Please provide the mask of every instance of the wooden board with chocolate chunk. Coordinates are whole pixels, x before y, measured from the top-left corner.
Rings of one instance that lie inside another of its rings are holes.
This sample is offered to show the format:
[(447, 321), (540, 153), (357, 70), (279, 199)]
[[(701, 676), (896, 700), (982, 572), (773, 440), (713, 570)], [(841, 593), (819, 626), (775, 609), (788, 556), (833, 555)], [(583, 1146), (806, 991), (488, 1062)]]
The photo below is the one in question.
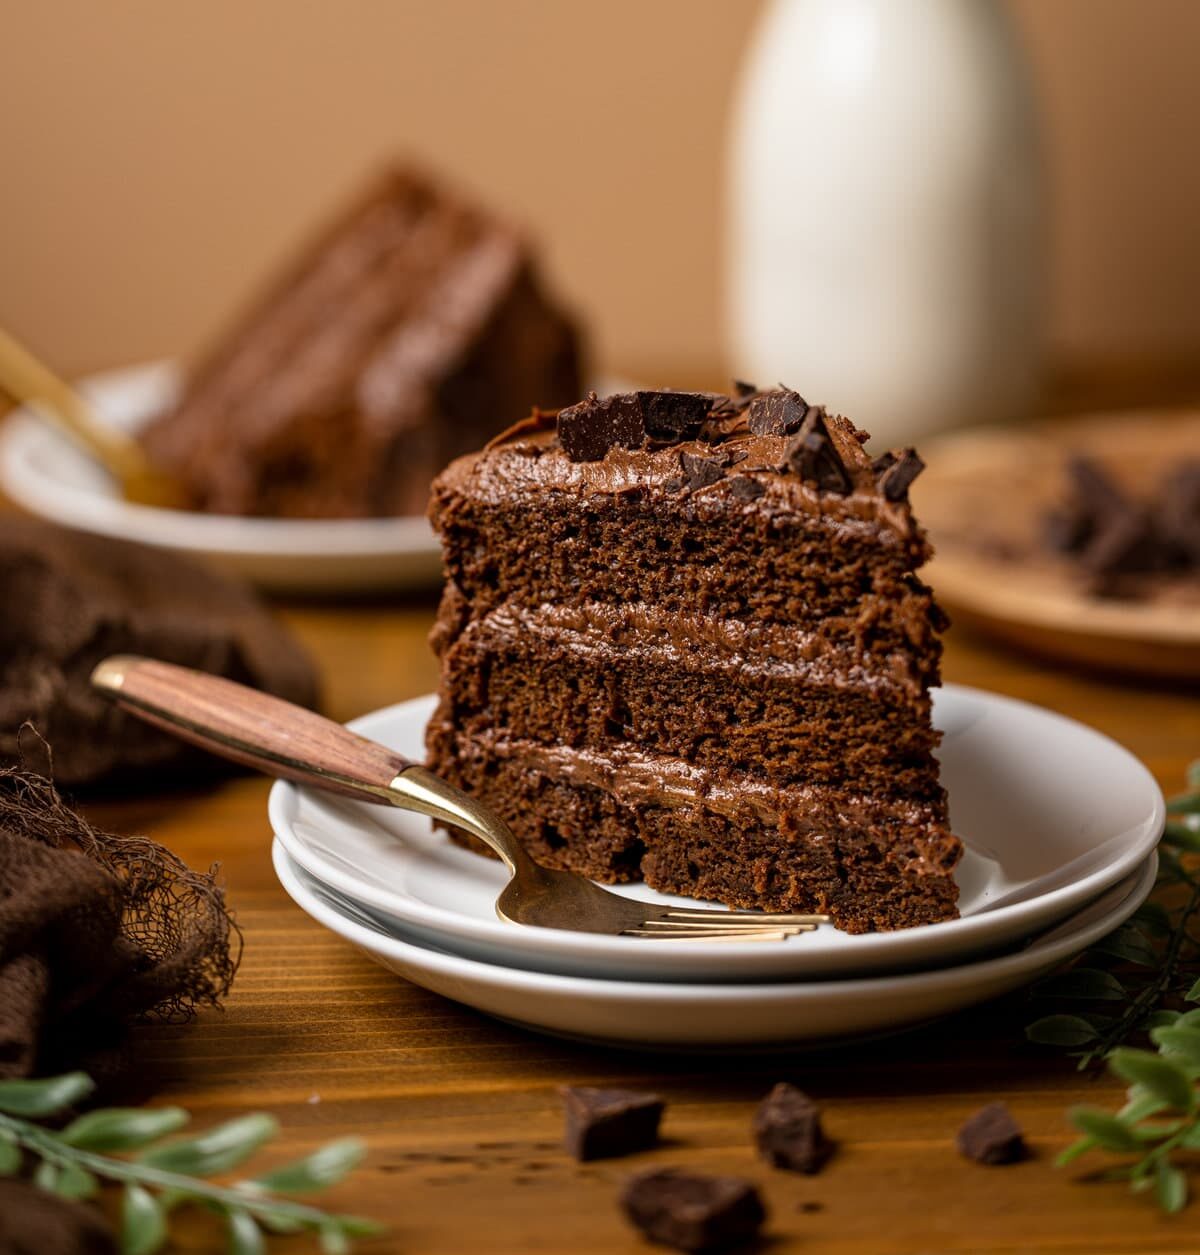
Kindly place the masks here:
[(927, 576), (952, 618), (1038, 653), (1078, 664), (1137, 674), (1200, 679), (1200, 410), (1127, 411), (1043, 422), (1025, 427), (966, 430), (926, 444), (923, 450), (929, 469), (913, 487), (913, 500), (936, 548)]

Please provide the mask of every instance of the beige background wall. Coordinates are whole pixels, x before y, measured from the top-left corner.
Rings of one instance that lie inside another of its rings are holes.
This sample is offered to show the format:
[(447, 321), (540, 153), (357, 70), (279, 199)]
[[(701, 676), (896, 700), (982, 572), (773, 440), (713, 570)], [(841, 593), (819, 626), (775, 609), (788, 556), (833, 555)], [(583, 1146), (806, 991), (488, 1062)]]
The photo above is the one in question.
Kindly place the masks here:
[[(559, 287), (590, 316), (598, 349), (610, 367), (679, 382), (712, 375), (719, 364), (718, 256), (723, 122), (736, 64), (758, 7), (752, 0), (106, 0), (0, 0), (3, 72), (0, 76), (0, 319), (69, 371), (197, 349), (258, 275), (374, 165), (393, 154), (412, 153), (535, 227)], [(1192, 0), (1011, 0), (1042, 98), (1054, 196), (1051, 324), (1055, 348), (1072, 355), (1184, 356), (1200, 348), (1200, 4)]]

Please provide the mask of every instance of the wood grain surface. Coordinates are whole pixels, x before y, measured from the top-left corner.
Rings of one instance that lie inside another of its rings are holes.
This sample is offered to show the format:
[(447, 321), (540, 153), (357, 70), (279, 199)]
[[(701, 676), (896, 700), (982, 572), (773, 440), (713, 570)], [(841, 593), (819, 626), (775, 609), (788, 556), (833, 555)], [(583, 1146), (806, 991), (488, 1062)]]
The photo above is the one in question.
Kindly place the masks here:
[[(650, 1252), (620, 1216), (615, 1196), (629, 1172), (654, 1163), (744, 1175), (759, 1184), (770, 1209), (768, 1251), (831, 1255), (1038, 1252), (1138, 1255), (1200, 1251), (1200, 1204), (1170, 1220), (1121, 1185), (1085, 1180), (1089, 1162), (1058, 1172), (1049, 1161), (1071, 1136), (1063, 1115), (1071, 1102), (1118, 1103), (1115, 1084), (1078, 1075), (1068, 1060), (1023, 1044), (1021, 1030), (1032, 1014), (1022, 994), (909, 1035), (834, 1053), (744, 1058), (634, 1055), (575, 1045), (518, 1031), (400, 981), (303, 917), (275, 884), (268, 859), (267, 781), (246, 776), (198, 793), (111, 800), (88, 807), (93, 818), (122, 830), (147, 832), (199, 867), (218, 859), (245, 938), (245, 958), (227, 1007), (184, 1028), (150, 1027), (138, 1039), (140, 1074), (155, 1102), (184, 1103), (205, 1123), (256, 1108), (274, 1112), (284, 1127), (279, 1156), (302, 1152), (331, 1137), (361, 1133), (371, 1146), (366, 1166), (329, 1196), (331, 1203), (387, 1222), (390, 1235), (360, 1248), (427, 1255)], [(1092, 724), (1129, 746), (1168, 789), (1178, 786), (1188, 759), (1200, 754), (1200, 703), (1197, 693), (1103, 681), (1000, 652), (960, 630), (951, 630), (946, 678), (1031, 700)], [(432, 689), (437, 671), (424, 639), (433, 619), (432, 599), (380, 605), (286, 607), (285, 616), (318, 657), (326, 678), (326, 711), (340, 720)], [(578, 1166), (559, 1150), (561, 1119), (555, 1087), (573, 1083), (655, 1088), (668, 1099), (662, 1148), (625, 1159)], [(754, 1157), (748, 1132), (754, 1104), (779, 1079), (793, 1080), (821, 1101), (839, 1152), (820, 1175), (809, 1178), (772, 1170)], [(959, 1123), (978, 1106), (998, 1097), (1006, 1100), (1028, 1133), (1034, 1158), (1015, 1167), (985, 1168), (959, 1158), (952, 1141)], [(217, 1234), (198, 1219), (180, 1232), (182, 1250), (216, 1249)]]

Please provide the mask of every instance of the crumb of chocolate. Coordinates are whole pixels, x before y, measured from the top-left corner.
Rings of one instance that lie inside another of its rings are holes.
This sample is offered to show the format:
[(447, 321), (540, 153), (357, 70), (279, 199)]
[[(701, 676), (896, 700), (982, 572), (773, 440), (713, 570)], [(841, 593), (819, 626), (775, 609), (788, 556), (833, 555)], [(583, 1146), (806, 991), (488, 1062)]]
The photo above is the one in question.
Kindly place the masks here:
[(757, 1108), (753, 1124), (755, 1141), (761, 1155), (776, 1167), (807, 1174), (817, 1173), (833, 1153), (834, 1144), (824, 1133), (819, 1108), (815, 1102), (796, 1087), (786, 1083), (778, 1083)]
[(621, 1205), (632, 1223), (650, 1240), (688, 1252), (715, 1252), (745, 1245), (757, 1236), (767, 1214), (757, 1190), (752, 1184), (738, 1178), (711, 1176), (667, 1168), (649, 1170), (629, 1179), (621, 1193)]
[(565, 1113), (564, 1144), (567, 1152), (580, 1161), (624, 1155), (649, 1148), (657, 1142), (659, 1126), (665, 1105), (661, 1097), (653, 1093), (586, 1087), (563, 1087), (560, 1091)]
[(990, 1165), (1010, 1164), (1024, 1159), (1028, 1153), (1021, 1130), (1004, 1103), (997, 1102), (987, 1105), (972, 1115), (959, 1129), (955, 1142), (961, 1154), (977, 1162)]

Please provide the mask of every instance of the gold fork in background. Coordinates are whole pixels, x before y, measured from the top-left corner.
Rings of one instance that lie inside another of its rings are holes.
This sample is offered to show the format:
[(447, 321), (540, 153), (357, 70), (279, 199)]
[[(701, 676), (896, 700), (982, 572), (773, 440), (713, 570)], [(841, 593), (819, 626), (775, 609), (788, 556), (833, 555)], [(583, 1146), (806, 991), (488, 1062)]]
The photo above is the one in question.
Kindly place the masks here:
[(671, 940), (780, 940), (813, 929), (829, 917), (655, 906), (608, 891), (576, 873), (544, 868), (530, 859), (502, 819), (480, 802), (401, 755), (312, 712), (219, 677), (142, 657), (114, 656), (97, 665), (91, 683), (131, 713), (206, 749), (269, 774), (361, 800), (421, 813), (477, 836), (502, 858), (512, 877), (495, 904), (501, 918), (516, 924), (614, 935)]
[(0, 390), (33, 413), (69, 435), (109, 472), (119, 485), (122, 496), (130, 502), (164, 508), (187, 508), (187, 494), (176, 479), (155, 467), (134, 438), (105, 424), (76, 389), (60, 378), (24, 346), (0, 327)]

